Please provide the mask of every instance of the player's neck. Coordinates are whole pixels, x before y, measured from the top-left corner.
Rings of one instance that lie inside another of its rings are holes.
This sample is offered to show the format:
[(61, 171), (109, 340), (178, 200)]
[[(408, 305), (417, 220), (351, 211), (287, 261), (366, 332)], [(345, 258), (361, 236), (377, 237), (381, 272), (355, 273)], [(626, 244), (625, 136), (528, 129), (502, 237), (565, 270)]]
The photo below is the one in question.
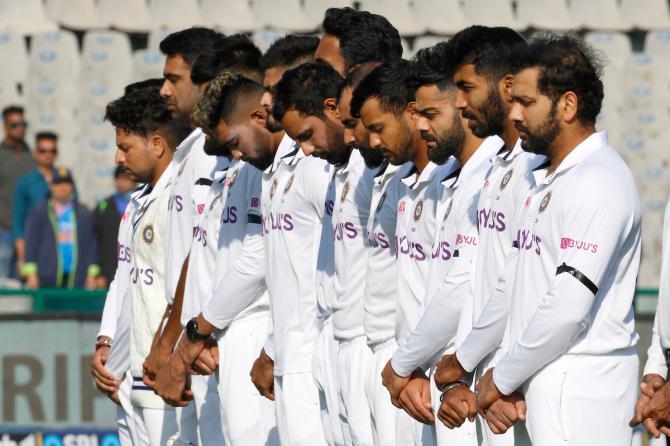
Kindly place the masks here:
[(472, 156), (481, 145), (484, 139), (476, 137), (470, 132), (466, 130), (466, 136), (464, 142), (463, 147), (458, 157), (458, 160), (461, 167), (465, 165)]
[(282, 131), (274, 132), (272, 134), (272, 145), (274, 149), (275, 153), (278, 148), (281, 142), (285, 135), (285, 133), (282, 129)]
[(504, 124), (504, 128), (502, 134), (498, 135), (503, 139), (506, 149), (511, 151), (514, 147), (519, 137), (519, 133), (515, 126), (514, 121), (507, 119)]
[(547, 171), (547, 175), (551, 175), (558, 167), (565, 158), (578, 146), (596, 131), (594, 125), (585, 126), (579, 125), (562, 132), (559, 134), (554, 142), (548, 150), (548, 156), (550, 160), (550, 164)]

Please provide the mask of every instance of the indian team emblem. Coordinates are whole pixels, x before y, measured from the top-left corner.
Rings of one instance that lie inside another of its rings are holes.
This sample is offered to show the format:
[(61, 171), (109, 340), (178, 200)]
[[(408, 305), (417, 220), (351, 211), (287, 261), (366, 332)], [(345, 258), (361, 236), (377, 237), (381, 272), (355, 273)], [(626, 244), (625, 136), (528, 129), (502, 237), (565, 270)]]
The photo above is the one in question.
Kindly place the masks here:
[(154, 238), (154, 230), (152, 225), (151, 224), (147, 224), (143, 229), (142, 236), (145, 243), (150, 244), (153, 242)]
[(548, 191), (543, 198), (541, 202), (539, 207), (539, 211), (540, 213), (544, 211), (547, 207), (551, 199), (552, 194), (551, 191)]
[(282, 193), (286, 194), (289, 191), (292, 186), (295, 174), (292, 174), (289, 178), (289, 179), (284, 189), (284, 192)]
[(377, 206), (376, 211), (377, 212), (379, 212), (383, 205), (386, 198), (386, 192), (384, 192), (380, 198), (380, 199)]
[(272, 199), (277, 187), (278, 183), (277, 177), (276, 179), (275, 177), (271, 186), (270, 193), (270, 198)]
[(211, 212), (218, 201), (222, 199), (223, 194), (222, 192), (215, 196), (215, 197), (210, 205), (209, 210)]
[(422, 213), (423, 207), (423, 200), (419, 200), (415, 208), (414, 213), (414, 220), (417, 221), (420, 219)]
[(453, 200), (450, 200), (450, 201), (444, 216), (443, 221), (446, 221), (450, 213), (452, 208)]
[(350, 185), (349, 181), (346, 181), (343, 187), (343, 190), (340, 198), (341, 202), (344, 202), (345, 201), (350, 189)]
[(511, 170), (508, 170), (502, 179), (500, 186), (500, 190), (504, 190), (505, 186), (506, 187), (510, 180), (513, 174), (513, 169), (509, 169)]

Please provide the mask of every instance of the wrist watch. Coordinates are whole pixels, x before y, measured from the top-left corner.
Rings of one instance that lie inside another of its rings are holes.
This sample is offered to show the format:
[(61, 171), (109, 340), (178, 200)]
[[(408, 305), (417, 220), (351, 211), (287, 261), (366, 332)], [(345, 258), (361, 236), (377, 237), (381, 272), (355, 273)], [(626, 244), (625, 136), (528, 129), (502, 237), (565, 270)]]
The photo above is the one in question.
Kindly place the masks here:
[(194, 317), (187, 322), (186, 329), (186, 333), (187, 337), (190, 342), (194, 342), (203, 341), (210, 337), (210, 335), (203, 335), (198, 332), (198, 328), (197, 319)]

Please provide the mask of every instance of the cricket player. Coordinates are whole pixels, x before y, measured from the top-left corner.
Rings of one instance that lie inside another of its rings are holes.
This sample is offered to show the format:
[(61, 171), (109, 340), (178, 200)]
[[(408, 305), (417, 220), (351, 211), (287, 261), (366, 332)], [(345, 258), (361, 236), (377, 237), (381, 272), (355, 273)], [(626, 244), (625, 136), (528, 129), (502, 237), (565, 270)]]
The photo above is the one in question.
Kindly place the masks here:
[(130, 310), (129, 333), (129, 368), (133, 381), (130, 398), (134, 414), (135, 441), (139, 444), (156, 445), (165, 444), (170, 436), (176, 432), (177, 427), (174, 409), (167, 406), (142, 382), (143, 364), (151, 346), (153, 336), (160, 324), (167, 307), (164, 290), (164, 237), (166, 233), (167, 205), (169, 198), (169, 185), (172, 178), (171, 164), (174, 148), (187, 132), (187, 127), (172, 119), (166, 103), (159, 95), (159, 86), (155, 84), (142, 88), (129, 89), (125, 95), (108, 105), (105, 118), (110, 121), (116, 130), (118, 150), (116, 156), (117, 163), (127, 169), (138, 183), (146, 183), (132, 205), (130, 245), (124, 252), (124, 257), (129, 257), (130, 265), (127, 302)]
[(633, 300), (640, 255), (641, 211), (633, 177), (622, 159), (607, 143), (606, 132), (595, 132), (595, 119), (601, 108), (603, 93), (599, 67), (583, 43), (568, 37), (550, 37), (534, 41), (518, 58), (519, 63), (512, 87), (513, 106), (510, 116), (516, 123), (525, 150), (546, 155), (549, 161), (532, 171), (537, 185), (526, 198), (517, 234), (518, 258), (510, 288), (510, 347), (494, 368), (485, 373), (478, 383), (477, 406), (484, 412), (497, 400), (518, 390), (524, 392), (527, 408), (526, 422), (532, 443), (584, 445), (600, 444), (631, 445), (632, 430), (623, 420), (631, 420), (636, 397), (635, 384), (638, 371), (638, 359), (634, 348), (638, 337), (634, 329)]
[[(397, 269), (395, 339), (401, 342), (418, 319), (425, 292), (425, 284), (428, 277), (436, 228), (437, 206), (444, 189), (441, 182), (457, 169), (456, 161), (434, 157), (435, 161), (446, 164), (440, 165), (430, 160), (436, 153), (428, 149), (415, 125), (416, 106), (415, 91), (410, 84), (407, 60), (379, 65), (357, 86), (352, 99), (352, 115), (359, 116), (370, 134), (371, 147), (381, 150), (390, 161), (398, 165), (412, 161), (412, 168), (408, 174), (400, 179), (401, 189), (397, 210), (396, 245)], [(433, 415), (429, 412), (422, 421), (429, 425), (423, 426), (403, 412), (399, 412), (396, 427), (396, 442), (400, 444), (434, 444)], [(422, 372), (417, 372), (415, 381), (420, 386), (428, 380)], [(398, 408), (402, 404), (397, 400), (392, 400)]]

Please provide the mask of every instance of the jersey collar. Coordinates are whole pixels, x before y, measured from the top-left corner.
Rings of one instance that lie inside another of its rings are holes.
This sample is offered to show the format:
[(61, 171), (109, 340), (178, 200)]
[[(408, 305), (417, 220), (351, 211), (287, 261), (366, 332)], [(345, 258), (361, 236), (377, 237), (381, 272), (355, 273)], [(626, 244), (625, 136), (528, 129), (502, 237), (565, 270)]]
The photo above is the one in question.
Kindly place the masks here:
[(413, 189), (418, 189), (424, 186), (432, 181), (433, 175), (438, 167), (439, 166), (431, 161), (425, 167), (417, 179), (416, 176), (416, 172), (417, 170), (415, 166), (411, 169), (409, 173), (404, 177), (401, 180), (408, 188)]
[(551, 183), (556, 178), (581, 162), (595, 151), (607, 145), (607, 131), (601, 131), (599, 132), (595, 132), (588, 137), (574, 148), (565, 158), (551, 175), (545, 178), (544, 183)]
[(197, 127), (199, 128), (196, 128), (177, 146), (176, 151), (179, 151), (184, 148), (192, 146), (193, 143), (204, 134), (201, 128)]
[(296, 152), (297, 148), (297, 144), (285, 133), (278, 147), (274, 157), (273, 162), (269, 167), (264, 170), (264, 173), (268, 174), (272, 173), (277, 170), (277, 169), (282, 162), (286, 162), (283, 160), (288, 157), (293, 157)]
[(359, 165), (359, 164), (364, 162), (363, 157), (357, 149), (352, 149), (349, 159), (344, 165), (339, 168), (335, 169), (335, 176), (345, 175), (354, 167)]
[[(484, 139), (480, 145), (467, 162), (461, 167), (460, 172), (456, 180), (451, 187), (458, 187), (460, 183), (467, 180), (473, 172), (474, 172), (483, 164), (496, 158), (501, 156), (500, 150), (501, 146), (504, 146), (504, 142), (499, 136), (491, 136)], [(511, 153), (510, 151), (505, 153)]]

